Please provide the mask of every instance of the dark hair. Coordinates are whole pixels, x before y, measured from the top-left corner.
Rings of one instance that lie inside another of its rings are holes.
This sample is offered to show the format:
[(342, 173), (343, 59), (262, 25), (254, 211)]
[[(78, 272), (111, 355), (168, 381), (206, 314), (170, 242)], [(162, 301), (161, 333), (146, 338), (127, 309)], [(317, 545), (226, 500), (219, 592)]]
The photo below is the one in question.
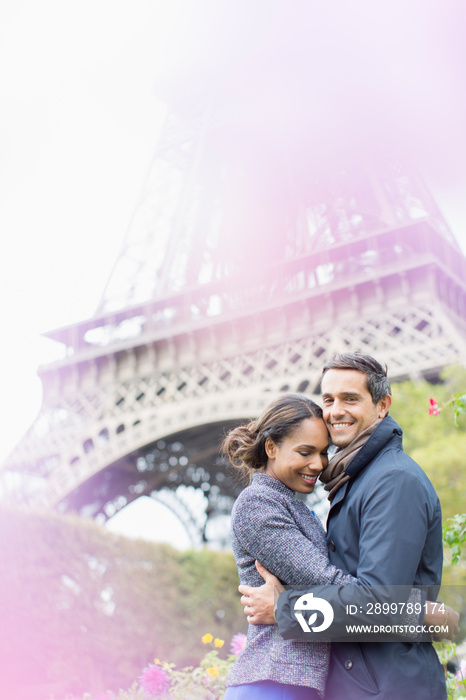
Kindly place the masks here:
[(375, 405), (386, 396), (391, 394), (391, 388), (387, 376), (388, 371), (386, 364), (384, 368), (374, 357), (356, 352), (337, 355), (325, 364), (321, 374), (324, 375), (328, 370), (333, 369), (354, 370), (362, 372), (366, 375), (367, 388)]
[(257, 419), (252, 421), (245, 425), (239, 426), (230, 431), (223, 440), (220, 451), (227, 457), (233, 466), (245, 469), (251, 477), (254, 472), (265, 469), (268, 459), (265, 448), (266, 439), (270, 438), (277, 445), (293, 432), (302, 421), (308, 418), (322, 418), (322, 409), (313, 401), (304, 395), (293, 393), (289, 393), (280, 396), (269, 404)]

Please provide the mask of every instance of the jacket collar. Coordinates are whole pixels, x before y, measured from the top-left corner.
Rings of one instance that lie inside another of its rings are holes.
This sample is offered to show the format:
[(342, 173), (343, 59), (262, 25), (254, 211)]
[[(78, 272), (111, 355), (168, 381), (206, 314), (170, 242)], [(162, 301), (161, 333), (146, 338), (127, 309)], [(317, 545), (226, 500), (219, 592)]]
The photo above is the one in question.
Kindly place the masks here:
[(353, 478), (384, 449), (389, 442), (394, 439), (401, 443), (402, 437), (402, 429), (390, 416), (386, 416), (370, 436), (367, 441), (347, 466), (345, 472)]
[(331, 504), (332, 511), (344, 498), (348, 489), (352, 483), (352, 479), (360, 472), (393, 440), (401, 444), (402, 438), (402, 429), (390, 416), (386, 416), (370, 436), (367, 441), (347, 466), (345, 470), (352, 478), (340, 488)]
[(268, 475), (263, 472), (256, 472), (253, 476), (251, 484), (257, 485), (261, 487), (266, 487), (291, 497), (295, 497), (295, 492), (289, 488), (281, 482), (275, 478)]

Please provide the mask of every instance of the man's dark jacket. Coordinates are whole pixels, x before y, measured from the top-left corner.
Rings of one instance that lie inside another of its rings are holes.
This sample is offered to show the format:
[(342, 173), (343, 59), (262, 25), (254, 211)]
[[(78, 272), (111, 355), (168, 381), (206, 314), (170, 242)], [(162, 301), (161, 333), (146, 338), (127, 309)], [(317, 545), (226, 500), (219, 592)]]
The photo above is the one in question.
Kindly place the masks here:
[[(439, 500), (427, 476), (417, 464), (403, 452), (401, 428), (387, 415), (345, 470), (352, 477), (336, 494), (330, 509), (327, 526), (327, 541), (331, 563), (358, 578), (363, 589), (378, 590), (377, 586), (398, 585), (427, 587), (427, 599), (435, 600), (440, 586), (442, 569), (442, 539), (441, 510)], [(334, 642), (332, 646), (330, 669), (325, 700), (443, 700), (446, 696), (444, 674), (435, 651), (430, 642)], [(304, 638), (294, 613), (294, 603), (304, 591), (287, 591), (280, 595), (277, 611), (277, 621), (281, 634), (287, 638)], [(345, 610), (346, 603), (355, 603), (349, 589), (336, 584), (312, 588), (313, 595), (329, 601), (335, 612), (335, 623)]]

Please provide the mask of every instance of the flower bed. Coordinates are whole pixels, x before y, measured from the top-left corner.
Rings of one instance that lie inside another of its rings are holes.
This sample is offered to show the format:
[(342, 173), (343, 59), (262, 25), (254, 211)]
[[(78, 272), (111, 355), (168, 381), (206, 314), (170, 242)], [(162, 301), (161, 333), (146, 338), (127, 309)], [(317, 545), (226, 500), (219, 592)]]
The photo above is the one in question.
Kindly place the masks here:
[[(246, 644), (246, 635), (239, 633), (233, 636), (230, 646), (230, 653), (224, 658), (220, 657), (219, 652), (224, 646), (224, 641), (207, 633), (202, 638), (202, 642), (211, 647), (196, 667), (190, 666), (178, 669), (174, 663), (164, 662), (157, 658), (143, 670), (138, 680), (127, 690), (121, 690), (117, 693), (108, 691), (95, 696), (85, 693), (81, 700), (152, 700), (156, 698), (169, 698), (179, 700), (220, 700), (225, 692), (228, 674), (236, 659)], [(77, 700), (71, 697), (64, 700)]]

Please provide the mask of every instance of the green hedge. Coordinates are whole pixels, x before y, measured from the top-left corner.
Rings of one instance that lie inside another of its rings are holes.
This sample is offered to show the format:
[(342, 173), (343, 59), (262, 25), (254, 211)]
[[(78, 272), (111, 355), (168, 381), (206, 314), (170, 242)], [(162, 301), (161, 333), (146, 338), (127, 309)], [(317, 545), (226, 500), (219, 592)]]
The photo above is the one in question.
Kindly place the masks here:
[(0, 627), (1, 668), (0, 675), (0, 696), (11, 699), (21, 686), (30, 686), (25, 697), (45, 699), (44, 688), (58, 697), (70, 693), (79, 694), (129, 686), (145, 666), (156, 657), (182, 665), (196, 663), (206, 650), (199, 638), (207, 631), (225, 640), (247, 628), (237, 590), (238, 576), (232, 555), (207, 550), (180, 552), (169, 546), (116, 536), (93, 522), (69, 516), (45, 515), (8, 509), (4, 507), (0, 511), (0, 559), (2, 566), (0, 589), (2, 620)]

